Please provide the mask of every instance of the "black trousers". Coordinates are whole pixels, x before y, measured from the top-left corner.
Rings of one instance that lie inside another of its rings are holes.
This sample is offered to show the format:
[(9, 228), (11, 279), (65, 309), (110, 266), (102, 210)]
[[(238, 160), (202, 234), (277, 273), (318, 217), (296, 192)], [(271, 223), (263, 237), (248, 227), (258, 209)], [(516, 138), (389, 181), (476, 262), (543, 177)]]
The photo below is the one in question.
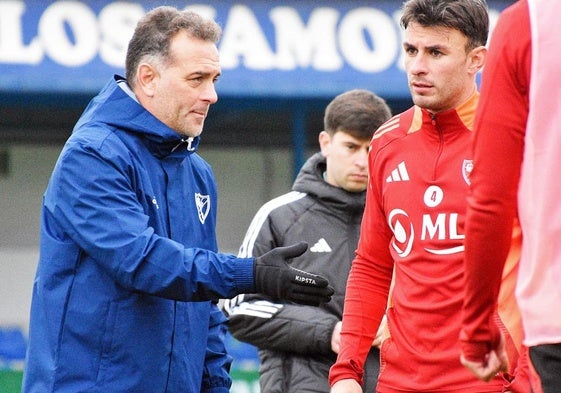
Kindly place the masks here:
[(534, 346), (529, 348), (530, 357), (533, 365), (540, 377), (543, 390), (544, 393), (557, 393), (561, 392), (561, 343), (555, 344), (547, 344)]

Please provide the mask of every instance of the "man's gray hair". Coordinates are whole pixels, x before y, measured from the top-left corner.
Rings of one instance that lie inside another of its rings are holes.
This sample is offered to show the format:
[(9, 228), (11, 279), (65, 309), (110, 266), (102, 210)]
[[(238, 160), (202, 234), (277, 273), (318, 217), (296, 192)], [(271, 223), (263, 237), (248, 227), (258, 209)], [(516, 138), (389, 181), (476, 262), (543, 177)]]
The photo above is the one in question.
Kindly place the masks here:
[(166, 64), (171, 60), (169, 48), (171, 40), (178, 32), (185, 31), (194, 38), (217, 43), (221, 37), (222, 31), (219, 25), (211, 19), (207, 19), (192, 11), (182, 10), (169, 6), (161, 6), (150, 11), (139, 20), (128, 46), (125, 68), (127, 80), (130, 86), (134, 87), (137, 68), (140, 63), (147, 60)]

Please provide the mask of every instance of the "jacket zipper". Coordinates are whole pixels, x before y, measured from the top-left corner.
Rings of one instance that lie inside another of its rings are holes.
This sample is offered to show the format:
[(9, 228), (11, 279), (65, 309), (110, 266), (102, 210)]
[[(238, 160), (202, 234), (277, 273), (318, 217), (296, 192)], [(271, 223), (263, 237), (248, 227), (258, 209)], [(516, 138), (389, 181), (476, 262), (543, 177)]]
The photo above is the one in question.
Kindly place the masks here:
[(436, 120), (436, 114), (432, 113), (430, 113), (431, 122), (437, 131), (439, 139), (439, 146), (437, 154), (435, 161), (433, 175), (433, 181), (436, 181), (437, 177), (437, 170), (440, 158), (442, 155), (444, 144), (444, 140), (443, 133)]

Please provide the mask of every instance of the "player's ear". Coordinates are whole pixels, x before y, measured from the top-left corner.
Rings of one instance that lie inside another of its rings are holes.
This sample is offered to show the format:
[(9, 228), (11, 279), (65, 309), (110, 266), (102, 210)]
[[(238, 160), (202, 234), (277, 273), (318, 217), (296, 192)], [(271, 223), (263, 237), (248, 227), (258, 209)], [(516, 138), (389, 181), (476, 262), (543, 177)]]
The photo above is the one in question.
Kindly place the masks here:
[(480, 46), (473, 49), (469, 54), (469, 68), (472, 73), (475, 74), (480, 71), (483, 67), (485, 63), (487, 52), (487, 48), (483, 46)]
[(320, 147), (321, 152), (323, 156), (327, 156), (328, 152), (328, 148), (330, 144), (331, 140), (331, 135), (326, 131), (321, 131), (319, 134), (318, 139)]

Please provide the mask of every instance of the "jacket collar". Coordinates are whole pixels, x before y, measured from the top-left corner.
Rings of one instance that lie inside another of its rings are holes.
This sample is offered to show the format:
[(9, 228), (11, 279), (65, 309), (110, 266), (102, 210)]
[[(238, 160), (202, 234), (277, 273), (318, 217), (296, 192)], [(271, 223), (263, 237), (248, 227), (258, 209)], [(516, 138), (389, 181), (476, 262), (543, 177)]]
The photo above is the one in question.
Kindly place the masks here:
[(479, 93), (476, 87), (473, 93), (466, 101), (455, 108), (444, 111), (434, 114), (415, 105), (413, 119), (409, 132), (412, 132), (420, 130), (423, 124), (427, 124), (438, 125), (441, 130), (452, 131), (458, 128), (458, 126), (467, 128), (469, 130), (473, 130), (476, 110), (479, 99)]
[(188, 154), (196, 151), (200, 141), (200, 137), (183, 139), (180, 134), (163, 123), (149, 112), (132, 96), (130, 89), (123, 89), (119, 85), (127, 82), (121, 76), (115, 75), (89, 104), (74, 129), (78, 129), (82, 124), (90, 122), (99, 122), (104, 123), (113, 128), (137, 135), (155, 156), (162, 158), (176, 152), (181, 152)]

